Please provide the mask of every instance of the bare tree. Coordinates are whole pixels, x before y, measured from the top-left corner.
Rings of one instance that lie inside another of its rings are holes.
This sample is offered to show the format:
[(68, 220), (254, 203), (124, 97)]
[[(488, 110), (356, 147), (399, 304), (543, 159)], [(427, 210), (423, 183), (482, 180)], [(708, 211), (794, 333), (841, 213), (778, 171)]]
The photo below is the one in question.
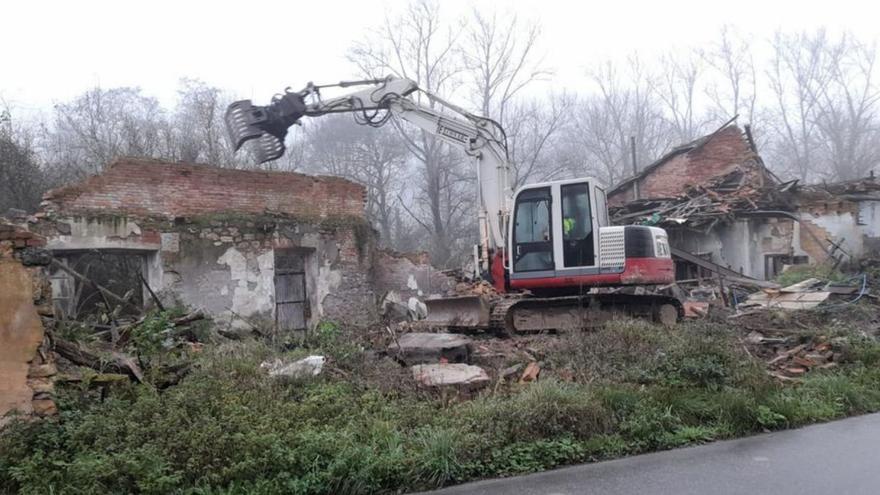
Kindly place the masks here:
[(569, 170), (558, 163), (558, 154), (565, 136), (565, 132), (571, 122), (571, 116), (576, 106), (576, 100), (573, 95), (565, 93), (549, 95), (545, 98), (523, 101), (511, 106), (508, 122), (506, 126), (509, 145), (509, 159), (513, 172), (512, 188), (517, 188), (529, 182), (554, 179), (559, 178)]
[(551, 167), (546, 158), (555, 142), (556, 137), (567, 121), (567, 115), (573, 104), (573, 98), (563, 93), (525, 101), (520, 95), (528, 86), (552, 76), (552, 71), (544, 66), (543, 59), (537, 51), (541, 32), (540, 26), (534, 22), (523, 25), (515, 15), (483, 12), (474, 9), (461, 48), (466, 68), (465, 74), (474, 104), (482, 115), (495, 120), (506, 130), (509, 160), (513, 171), (512, 184), (516, 188), (534, 177), (546, 178), (558, 172), (559, 168)]
[(749, 123), (754, 124), (757, 110), (757, 81), (755, 65), (749, 42), (730, 26), (724, 26), (721, 30), (720, 40), (707, 51), (702, 52), (703, 59), (714, 68), (719, 79), (708, 86), (706, 91), (713, 105), (712, 111), (714, 121), (726, 121), (736, 115), (740, 115)]
[(12, 208), (28, 211), (34, 211), (39, 204), (42, 194), (47, 186), (47, 180), (39, 164), (33, 145), (32, 137), (28, 129), (18, 125), (13, 120), (11, 111), (7, 105), (3, 104), (0, 108), (0, 215)]
[(167, 150), (163, 148), (162, 132), (164, 113), (156, 99), (142, 95), (139, 88), (116, 88), (107, 90), (97, 87), (87, 91), (70, 102), (55, 105), (53, 125), (45, 127), (44, 145), (48, 161), (56, 166), (65, 168), (62, 175), (73, 178), (89, 173), (97, 173), (115, 157), (123, 155), (146, 157), (158, 157), (166, 154)]
[(569, 143), (578, 143), (575, 152), (583, 153), (578, 166), (586, 167), (586, 171), (608, 185), (615, 184), (625, 177), (632, 175), (630, 137), (635, 138), (637, 160), (643, 165), (653, 160), (674, 140), (670, 127), (663, 115), (663, 110), (653, 89), (656, 85), (648, 71), (636, 57), (631, 57), (622, 74), (616, 63), (606, 61), (590, 73), (597, 88), (597, 93), (582, 100), (578, 106), (569, 139)]
[(814, 118), (818, 102), (814, 95), (822, 94), (830, 78), (828, 65), (825, 61), (827, 39), (824, 31), (819, 31), (815, 36), (801, 35), (788, 36), (778, 32), (772, 40), (773, 56), (768, 73), (769, 82), (775, 98), (775, 108), (773, 124), (774, 137), (772, 147), (775, 162), (783, 171), (804, 181), (811, 177), (817, 168), (816, 158), (818, 131)]
[(515, 15), (500, 15), (496, 12), (485, 14), (475, 9), (472, 13), (461, 52), (465, 61), (466, 76), (471, 86), (475, 105), (479, 108), (482, 115), (492, 118), (503, 125), (506, 123), (507, 112), (520, 92), (534, 82), (551, 76), (553, 72), (543, 66), (543, 60), (536, 52), (541, 30), (537, 23), (532, 23), (522, 26)]
[(405, 183), (408, 153), (402, 141), (394, 129), (385, 127), (377, 129), (357, 124), (347, 116), (339, 115), (315, 122), (306, 129), (303, 143), (303, 169), (308, 172), (328, 174), (344, 177), (364, 185), (367, 190), (367, 214), (380, 231), (382, 244), (393, 247), (398, 233), (394, 225), (400, 196)]
[(210, 86), (199, 80), (185, 78), (180, 81), (179, 98), (173, 119), (176, 132), (175, 147), (180, 160), (188, 162), (202, 162), (222, 166), (234, 166), (242, 164), (236, 158), (225, 135), (225, 126), (223, 118), (227, 105), (232, 101), (218, 88)]
[[(461, 70), (455, 53), (462, 27), (459, 22), (445, 23), (438, 3), (427, 0), (416, 0), (408, 5), (401, 15), (386, 18), (380, 30), (365, 40), (354, 45), (348, 57), (367, 77), (380, 77), (388, 73), (413, 80), (426, 91), (440, 95), (453, 90), (452, 83)], [(461, 169), (462, 159), (443, 143), (430, 134), (421, 131), (415, 132), (393, 121), (420, 167), (418, 191), (411, 206), (402, 205), (415, 221), (431, 235), (430, 247), (433, 259), (437, 264), (446, 265), (456, 250), (463, 247), (464, 223), (473, 221), (470, 209), (462, 205), (463, 201), (473, 201), (473, 184), (461, 177), (474, 174), (472, 170)], [(416, 97), (421, 103), (434, 107), (434, 102), (417, 93)]]
[(700, 110), (696, 101), (699, 79), (703, 70), (701, 59), (690, 51), (685, 56), (668, 54), (661, 58), (661, 64), (660, 77), (652, 81), (652, 89), (662, 103), (671, 126), (672, 131), (677, 142), (687, 142), (696, 138), (705, 130), (706, 118), (700, 115)]
[(877, 56), (876, 45), (862, 43), (845, 33), (840, 39), (824, 47), (828, 76), (827, 84), (815, 86), (817, 93), (811, 95), (815, 102), (813, 119), (821, 137), (820, 144), (823, 160), (829, 164), (832, 174), (819, 174), (833, 179), (850, 180), (864, 176), (880, 163), (880, 122), (878, 118), (880, 91), (873, 80)]

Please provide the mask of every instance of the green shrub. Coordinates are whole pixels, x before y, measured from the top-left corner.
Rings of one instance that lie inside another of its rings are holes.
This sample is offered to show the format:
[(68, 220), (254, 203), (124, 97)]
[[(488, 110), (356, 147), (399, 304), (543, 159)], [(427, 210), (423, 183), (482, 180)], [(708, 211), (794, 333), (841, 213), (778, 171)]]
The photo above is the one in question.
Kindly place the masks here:
[(841, 350), (842, 352), (842, 361), (848, 363), (858, 363), (867, 367), (877, 366), (880, 362), (880, 343), (874, 338), (863, 336), (855, 336), (847, 339), (846, 343)]

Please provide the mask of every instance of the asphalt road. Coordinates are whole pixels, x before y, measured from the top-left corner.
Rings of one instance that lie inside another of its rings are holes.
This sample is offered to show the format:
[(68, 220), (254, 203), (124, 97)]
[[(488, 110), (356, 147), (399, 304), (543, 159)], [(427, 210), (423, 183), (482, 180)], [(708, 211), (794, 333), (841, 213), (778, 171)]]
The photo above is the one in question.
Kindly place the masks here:
[(622, 494), (657, 495), (716, 495), (751, 494), (796, 495), (828, 494), (841, 495), (880, 494), (880, 414), (872, 414), (794, 430), (765, 434), (747, 438), (572, 467), (520, 477), (476, 482), (431, 492), (437, 495), (499, 495), (503, 494), (546, 495), (599, 495)]

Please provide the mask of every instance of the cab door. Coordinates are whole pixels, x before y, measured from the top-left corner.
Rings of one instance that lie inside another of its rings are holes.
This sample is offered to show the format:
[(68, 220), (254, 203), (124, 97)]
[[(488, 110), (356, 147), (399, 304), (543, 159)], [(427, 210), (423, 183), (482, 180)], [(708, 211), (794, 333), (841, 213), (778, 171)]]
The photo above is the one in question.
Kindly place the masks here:
[(531, 272), (553, 271), (555, 267), (554, 257), (552, 201), (551, 186), (538, 188), (521, 191), (516, 198), (516, 205), (514, 214), (513, 237), (513, 273)]
[(596, 238), (598, 234), (595, 221), (594, 200), (591, 196), (590, 182), (575, 182), (558, 184), (559, 205), (558, 212), (559, 218), (558, 222), (559, 242), (557, 249), (557, 270), (562, 270), (585, 267), (592, 267), (596, 265)]

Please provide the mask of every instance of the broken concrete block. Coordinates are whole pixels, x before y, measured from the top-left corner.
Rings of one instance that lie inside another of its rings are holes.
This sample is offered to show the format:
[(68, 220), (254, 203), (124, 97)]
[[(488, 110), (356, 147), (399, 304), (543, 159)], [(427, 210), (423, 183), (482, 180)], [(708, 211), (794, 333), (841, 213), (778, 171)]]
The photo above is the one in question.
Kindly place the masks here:
[(469, 356), (471, 340), (467, 337), (461, 335), (446, 333), (407, 333), (399, 336), (397, 340), (389, 346), (388, 351), (390, 355), (395, 355), (408, 365), (430, 363), (436, 363), (444, 359), (448, 362), (455, 363), (466, 362)]
[(273, 361), (264, 361), (259, 368), (268, 370), (269, 377), (276, 377), (294, 379), (302, 379), (312, 376), (316, 376), (321, 373), (325, 359), (323, 356), (312, 355), (300, 360), (290, 363), (285, 363), (280, 359), (277, 358)]
[(423, 386), (434, 387), (453, 386), (471, 389), (479, 388), (489, 383), (490, 379), (485, 371), (480, 367), (459, 363), (453, 363), (449, 364), (427, 364), (412, 366), (413, 378)]

